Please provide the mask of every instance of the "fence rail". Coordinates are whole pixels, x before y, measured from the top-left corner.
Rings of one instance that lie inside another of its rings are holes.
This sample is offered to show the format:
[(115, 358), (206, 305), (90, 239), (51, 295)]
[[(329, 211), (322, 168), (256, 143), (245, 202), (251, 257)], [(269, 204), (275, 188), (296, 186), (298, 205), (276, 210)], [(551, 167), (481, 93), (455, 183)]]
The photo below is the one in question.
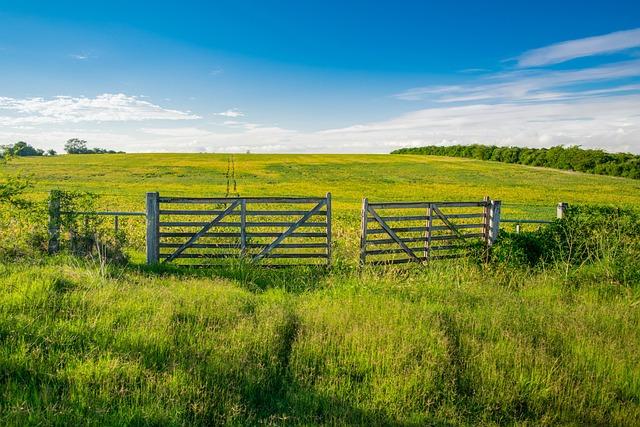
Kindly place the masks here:
[[(331, 196), (329, 192), (325, 197), (280, 197), (208, 198), (161, 196), (157, 193), (147, 193), (147, 260), (149, 264), (177, 262), (195, 265), (204, 261), (239, 258), (269, 266), (281, 266), (271, 260), (287, 260), (288, 265), (319, 265), (318, 260), (327, 265), (331, 264)], [(199, 205), (208, 205), (204, 209)]]
[[(360, 264), (396, 264), (412, 262), (425, 262), (433, 260), (455, 258), (467, 255), (467, 244), (471, 241), (482, 241), (489, 246), (495, 241), (498, 232), (501, 202), (486, 197), (481, 201), (431, 202), (427, 201), (407, 202), (370, 202), (365, 198), (362, 205), (361, 220)], [(377, 238), (380, 234), (384, 238)]]
[[(51, 197), (49, 204), (49, 253), (56, 253), (59, 249), (61, 215), (98, 216), (114, 216), (114, 229), (118, 233), (119, 217), (144, 217), (146, 221), (147, 263), (183, 261), (192, 266), (195, 262), (242, 257), (252, 262), (272, 266), (307, 265), (330, 265), (332, 257), (332, 225), (331, 194), (322, 197), (264, 197), (230, 198), (162, 197), (157, 193), (147, 193), (147, 212), (125, 211), (62, 211), (59, 198)], [(421, 262), (465, 256), (468, 242), (476, 241), (490, 247), (495, 242), (501, 223), (514, 223), (518, 233), (522, 224), (548, 224), (553, 220), (500, 218), (501, 202), (485, 197), (482, 201), (406, 202), (373, 202), (363, 199), (361, 218), (360, 264), (396, 264), (410, 262)], [(557, 203), (556, 218), (564, 218), (568, 207), (568, 203)], [(284, 265), (272, 264), (271, 260), (287, 260)]]

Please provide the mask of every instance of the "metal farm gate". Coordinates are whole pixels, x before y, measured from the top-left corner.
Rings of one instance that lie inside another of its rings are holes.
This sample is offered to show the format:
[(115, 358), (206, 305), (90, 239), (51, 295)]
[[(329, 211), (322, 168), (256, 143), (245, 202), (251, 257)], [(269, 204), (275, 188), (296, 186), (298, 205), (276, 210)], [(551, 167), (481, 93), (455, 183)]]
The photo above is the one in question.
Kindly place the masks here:
[(495, 241), (498, 232), (501, 201), (492, 201), (486, 196), (483, 201), (473, 202), (394, 202), (370, 203), (367, 198), (363, 200), (361, 223), (360, 264), (396, 264), (412, 262), (426, 262), (432, 260), (462, 257), (468, 254), (468, 248), (471, 243), (481, 243), (489, 246)]
[(158, 193), (147, 193), (147, 260), (148, 264), (165, 263), (178, 263), (182, 265), (200, 266), (215, 265), (226, 260), (242, 258), (266, 266), (307, 265), (329, 265), (331, 261), (331, 196), (328, 192), (325, 198), (279, 198), (273, 197), (225, 198), (160, 197)]

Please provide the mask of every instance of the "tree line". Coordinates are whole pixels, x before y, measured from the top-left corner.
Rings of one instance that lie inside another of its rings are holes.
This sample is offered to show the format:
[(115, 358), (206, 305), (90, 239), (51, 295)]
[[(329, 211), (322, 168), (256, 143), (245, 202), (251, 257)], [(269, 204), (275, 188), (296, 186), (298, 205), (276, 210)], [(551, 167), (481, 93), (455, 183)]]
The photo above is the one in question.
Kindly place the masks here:
[[(0, 145), (0, 157), (9, 157), (50, 156), (54, 156), (57, 154), (55, 150), (51, 149), (47, 150), (36, 148), (23, 141), (20, 141), (14, 144)], [(125, 153), (122, 151), (117, 151), (100, 148), (87, 148), (87, 141), (76, 138), (71, 138), (65, 144), (64, 149), (67, 154), (108, 154)]]
[(475, 145), (430, 146), (397, 149), (390, 154), (414, 154), (459, 157), (545, 167), (604, 175), (640, 179), (640, 156), (629, 153), (609, 153), (602, 150), (588, 149), (583, 149), (578, 146), (556, 146), (548, 148), (503, 147), (473, 144)]

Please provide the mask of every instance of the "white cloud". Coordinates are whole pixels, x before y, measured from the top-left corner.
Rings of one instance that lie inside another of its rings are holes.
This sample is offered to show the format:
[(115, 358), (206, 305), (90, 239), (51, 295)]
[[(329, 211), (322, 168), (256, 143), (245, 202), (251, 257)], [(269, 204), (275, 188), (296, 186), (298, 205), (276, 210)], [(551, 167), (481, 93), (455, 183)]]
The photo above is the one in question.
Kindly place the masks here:
[[(186, 112), (163, 108), (134, 96), (128, 96), (124, 94), (103, 94), (93, 98), (60, 96), (49, 99), (35, 98), (18, 99), (6, 97), (0, 97), (0, 124), (7, 125), (57, 123), (73, 123), (93, 121), (99, 122), (108, 121), (175, 120), (199, 119), (199, 116)], [(10, 115), (2, 115), (3, 110)]]
[(563, 42), (525, 52), (518, 57), (518, 67), (535, 67), (565, 62), (576, 58), (613, 53), (640, 46), (640, 28), (630, 30), (614, 32), (604, 35), (585, 38)]
[[(640, 76), (640, 60), (629, 60), (582, 69), (562, 70), (525, 70), (511, 71), (491, 74), (464, 84), (431, 86), (413, 88), (394, 95), (398, 99), (415, 101), (426, 99), (439, 102), (472, 102), (494, 100), (517, 102), (528, 101), (535, 101), (545, 97), (544, 92), (558, 88), (587, 84), (614, 82), (618, 80)], [(573, 97), (594, 95), (587, 92), (591, 89), (583, 91), (576, 89), (570, 91)]]
[(480, 104), (422, 109), (387, 120), (313, 132), (306, 132), (266, 125), (241, 126), (224, 130), (189, 126), (164, 128), (146, 127), (133, 131), (115, 132), (112, 125), (102, 134), (93, 127), (85, 131), (77, 129), (52, 132), (48, 130), (0, 130), (0, 138), (6, 140), (22, 139), (35, 143), (41, 148), (60, 148), (64, 140), (76, 136), (86, 139), (93, 145), (133, 152), (243, 152), (336, 153), (384, 153), (400, 147), (425, 145), (468, 144), (472, 143), (537, 147), (548, 147), (559, 144), (583, 146), (587, 148), (602, 148), (612, 151), (628, 151), (640, 153), (640, 94), (597, 98), (583, 98), (559, 102)]
[(217, 113), (214, 113), (214, 115), (227, 117), (232, 118), (244, 117), (245, 115), (244, 113), (235, 108), (231, 109), (229, 109), (225, 111)]
[(85, 60), (90, 58), (90, 55), (82, 53), (78, 54), (70, 54), (69, 56), (74, 59), (79, 60)]

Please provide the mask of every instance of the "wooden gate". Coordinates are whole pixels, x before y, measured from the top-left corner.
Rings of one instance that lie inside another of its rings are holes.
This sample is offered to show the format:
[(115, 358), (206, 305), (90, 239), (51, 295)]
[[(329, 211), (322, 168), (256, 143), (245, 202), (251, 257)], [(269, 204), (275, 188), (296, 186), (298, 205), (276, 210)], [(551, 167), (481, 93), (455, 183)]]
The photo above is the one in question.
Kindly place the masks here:
[(328, 265), (331, 261), (331, 196), (328, 192), (325, 198), (273, 198), (269, 197), (229, 198), (160, 197), (157, 193), (147, 193), (147, 260), (149, 264), (174, 262), (184, 265), (202, 266), (219, 264), (225, 260), (242, 258), (252, 262), (270, 266), (305, 265)]
[(474, 202), (394, 202), (370, 203), (367, 198), (363, 200), (361, 226), (360, 264), (396, 264), (412, 262), (426, 262), (432, 260), (462, 257), (468, 254), (469, 244), (476, 242), (490, 246), (495, 241), (498, 232), (500, 212), (500, 201), (493, 201), (486, 197), (482, 201)]

